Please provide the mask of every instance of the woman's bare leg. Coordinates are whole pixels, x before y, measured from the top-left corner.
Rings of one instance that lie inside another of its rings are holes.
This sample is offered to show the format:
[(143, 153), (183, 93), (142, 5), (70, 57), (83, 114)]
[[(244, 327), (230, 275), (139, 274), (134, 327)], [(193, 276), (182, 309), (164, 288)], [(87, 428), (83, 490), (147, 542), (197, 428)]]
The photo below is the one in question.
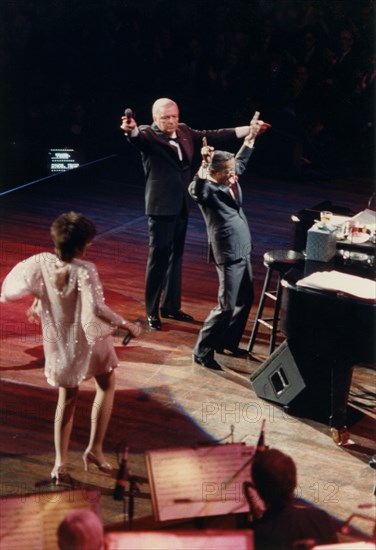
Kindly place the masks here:
[(91, 412), (91, 426), (89, 443), (85, 453), (91, 452), (95, 457), (100, 465), (106, 462), (103, 453), (103, 444), (111, 414), (114, 400), (115, 386), (115, 371), (110, 371), (112, 372), (95, 377), (96, 385), (96, 393)]
[(78, 393), (78, 387), (73, 388), (59, 388), (59, 392), (58, 401), (55, 414), (54, 431), (55, 457), (55, 466), (61, 466), (66, 464), (68, 456), (68, 450), (73, 423)]

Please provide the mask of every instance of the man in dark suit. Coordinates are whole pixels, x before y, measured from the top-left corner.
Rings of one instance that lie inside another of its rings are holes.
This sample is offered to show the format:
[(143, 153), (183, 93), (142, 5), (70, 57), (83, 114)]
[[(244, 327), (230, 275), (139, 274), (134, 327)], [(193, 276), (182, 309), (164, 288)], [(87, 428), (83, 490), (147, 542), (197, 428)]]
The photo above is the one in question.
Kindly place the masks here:
[(138, 127), (135, 119), (131, 116), (122, 117), (121, 129), (127, 134), (128, 138), (141, 152), (146, 179), (145, 199), (149, 233), (149, 253), (146, 272), (145, 297), (148, 326), (152, 329), (157, 330), (161, 329), (159, 310), (162, 317), (175, 319), (181, 321), (193, 321), (192, 317), (181, 310), (182, 263), (185, 239), (188, 220), (189, 199), (187, 188), (192, 178), (191, 167), (195, 150), (200, 147), (204, 136), (214, 144), (233, 137), (243, 138), (249, 133), (249, 126), (209, 131), (200, 131), (192, 129), (185, 124), (179, 122), (179, 109), (175, 102), (167, 98), (159, 98), (152, 106), (153, 124)]
[(240, 350), (239, 345), (253, 301), (253, 282), (250, 258), (251, 248), (251, 236), (246, 217), (242, 208), (242, 191), (237, 182), (237, 176), (243, 173), (254, 149), (254, 142), (258, 134), (266, 129), (267, 125), (258, 119), (260, 113), (256, 112), (251, 122), (250, 130), (244, 141), (243, 145), (235, 157), (232, 153), (221, 151), (214, 151), (212, 146), (204, 146), (201, 151), (203, 161), (197, 174), (189, 187), (189, 193), (201, 209), (206, 224), (211, 255), (215, 262), (219, 280), (218, 303), (208, 315), (200, 332), (193, 353), (194, 362), (215, 370), (222, 370), (214, 358), (214, 352), (228, 352), (234, 356), (246, 354), (246, 350)]

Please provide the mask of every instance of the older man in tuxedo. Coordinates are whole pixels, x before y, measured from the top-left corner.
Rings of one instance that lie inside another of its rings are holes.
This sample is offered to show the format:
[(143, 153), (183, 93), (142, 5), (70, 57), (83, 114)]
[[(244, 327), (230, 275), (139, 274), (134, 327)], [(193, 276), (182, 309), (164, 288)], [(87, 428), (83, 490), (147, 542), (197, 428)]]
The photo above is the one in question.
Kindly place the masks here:
[(181, 310), (182, 263), (188, 218), (188, 197), (187, 187), (192, 178), (191, 169), (195, 150), (201, 147), (202, 139), (206, 136), (211, 143), (216, 144), (234, 137), (243, 138), (249, 133), (249, 126), (217, 130), (199, 131), (179, 122), (179, 108), (175, 102), (167, 98), (160, 98), (152, 105), (153, 124), (138, 127), (133, 115), (122, 117), (121, 127), (132, 144), (140, 150), (146, 178), (145, 200), (149, 234), (149, 252), (146, 272), (145, 293), (147, 320), (149, 327), (154, 330), (160, 330), (162, 325), (159, 314), (163, 317), (184, 321), (193, 321), (192, 317)]

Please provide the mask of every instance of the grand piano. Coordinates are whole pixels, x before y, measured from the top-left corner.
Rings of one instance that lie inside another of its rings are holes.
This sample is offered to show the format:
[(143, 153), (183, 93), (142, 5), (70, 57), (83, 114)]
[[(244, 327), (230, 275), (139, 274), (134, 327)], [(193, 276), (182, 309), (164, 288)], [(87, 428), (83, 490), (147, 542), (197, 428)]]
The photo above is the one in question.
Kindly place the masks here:
[[(364, 279), (364, 286), (375, 279), (375, 245), (364, 254), (347, 250), (345, 254), (340, 248), (331, 262), (306, 261), (303, 265), (295, 267), (285, 275), (282, 282), (281, 329), (286, 337), (289, 348), (305, 384), (305, 388), (286, 407), (292, 414), (315, 416), (325, 421), (329, 420), (332, 427), (339, 427), (346, 425), (346, 413), (353, 366), (362, 362), (375, 367), (376, 361), (375, 331), (376, 325), (376, 296), (369, 295), (366, 299), (336, 290), (302, 286), (300, 282), (312, 273), (334, 271), (347, 274)], [(296, 242), (305, 242), (301, 232)]]

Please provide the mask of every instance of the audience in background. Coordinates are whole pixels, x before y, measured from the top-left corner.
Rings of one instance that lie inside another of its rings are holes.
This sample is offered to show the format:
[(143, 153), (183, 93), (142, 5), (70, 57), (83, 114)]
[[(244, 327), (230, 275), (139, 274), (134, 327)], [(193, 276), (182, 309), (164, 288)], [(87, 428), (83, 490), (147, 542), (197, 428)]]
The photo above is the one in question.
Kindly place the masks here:
[[(197, 2), (151, 2), (146, 4), (137, 0), (94, 2), (95, 9), (87, 10), (86, 3), (78, 0), (72, 9), (62, 0), (55, 0), (47, 4), (32, 0), (24, 3), (4, 0), (0, 25), (1, 113), (5, 119), (2, 148), (8, 167), (22, 167), (28, 175), (42, 159), (39, 151), (58, 146), (73, 146), (84, 151), (84, 159), (97, 158), (117, 147), (116, 121), (126, 106), (134, 107), (139, 119), (146, 120), (153, 98), (166, 95), (175, 98), (190, 126), (217, 127), (217, 120), (226, 125), (226, 118), (236, 125), (258, 109), (274, 126), (264, 140), (269, 160), (274, 131), (279, 145), (283, 139), (289, 163), (280, 169), (288, 175), (303, 177), (308, 171), (345, 175), (349, 173), (372, 173), (374, 61), (374, 2), (344, 0), (324, 1), (277, 1), (239, 2), (235, 9), (229, 0), (206, 1), (200, 4), (200, 17), (197, 17)], [(311, 141), (312, 128), (318, 121), (325, 129), (324, 143), (320, 142), (318, 132)], [(269, 168), (260, 141), (258, 158), (263, 169)], [(174, 23), (166, 28), (166, 19)], [(328, 138), (332, 148), (327, 150)]]

